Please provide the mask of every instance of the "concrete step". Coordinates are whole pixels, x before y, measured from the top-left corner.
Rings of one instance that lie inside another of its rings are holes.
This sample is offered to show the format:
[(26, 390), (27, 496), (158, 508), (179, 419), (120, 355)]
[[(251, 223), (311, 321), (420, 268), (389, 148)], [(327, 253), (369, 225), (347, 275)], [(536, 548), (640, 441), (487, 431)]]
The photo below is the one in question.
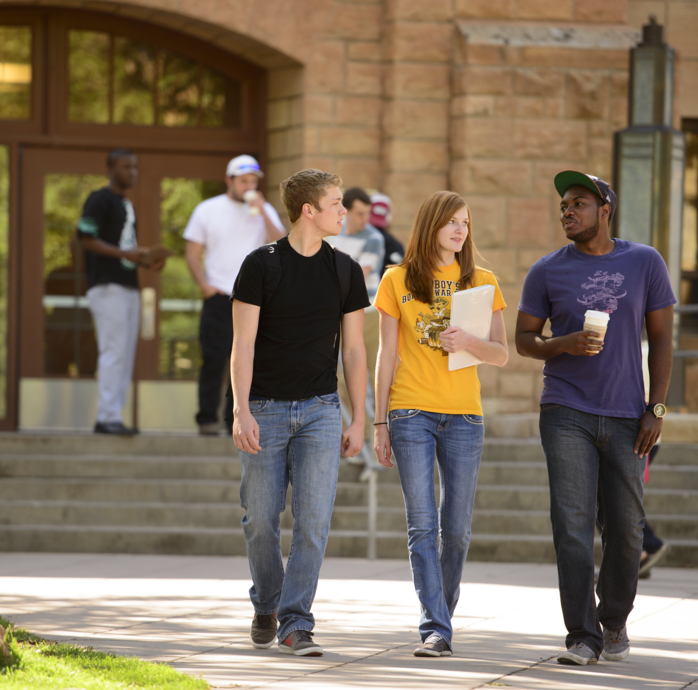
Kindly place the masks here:
[(113, 456), (30, 455), (24, 456), (12, 453), (0, 458), (0, 477), (84, 478), (108, 478), (198, 480), (241, 480), (241, 465), (237, 457), (189, 457)]
[(653, 470), (656, 462), (662, 465), (669, 465), (698, 466), (698, 444), (673, 444), (662, 442), (659, 447), (659, 450), (655, 456), (655, 460), (651, 466)]
[(478, 484), (495, 485), (540, 486), (548, 487), (548, 475), (545, 463), (539, 462), (517, 461), (497, 461), (489, 460), (481, 463), (478, 479)]
[[(675, 465), (657, 465), (653, 463), (650, 469), (650, 478), (646, 489), (683, 489), (698, 490), (698, 465), (693, 466)], [(696, 509), (698, 512), (698, 505)]]
[(107, 481), (102, 481), (98, 478), (48, 478), (5, 478), (0, 483), (0, 500), (47, 500), (70, 501), (101, 501), (107, 503), (149, 502), (182, 503), (237, 503), (239, 499), (239, 483), (219, 480), (191, 480), (143, 479), (135, 480), (119, 478), (111, 478)]
[[(539, 411), (531, 412), (504, 414), (495, 414), (487, 416), (485, 422), (485, 432), (488, 438), (539, 438)], [(669, 412), (664, 419), (662, 437), (663, 443), (682, 444), (698, 444), (698, 414), (692, 413)]]
[(231, 457), (238, 455), (231, 436), (205, 437), (181, 434), (155, 435), (143, 434), (131, 437), (123, 437), (85, 433), (28, 433), (0, 432), (0, 458), (9, 454), (48, 455), (100, 456), (115, 455), (125, 456), (206, 457)]
[[(37, 455), (10, 454), (0, 458), (0, 478), (81, 478), (109, 479), (196, 480), (223, 480), (240, 481), (242, 472), (241, 463), (237, 456), (229, 457), (206, 456), (194, 458), (187, 457), (117, 456), (111, 455), (101, 456)], [(339, 482), (357, 482), (364, 468), (341, 461), (339, 471)]]
[[(141, 436), (128, 439), (95, 436), (0, 434), (0, 550), (223, 554), (246, 554), (240, 525), (244, 513), (239, 506), (240, 463), (230, 438)], [(553, 561), (547, 473), (540, 441), (535, 438), (486, 438), (476, 497), (470, 560)], [(664, 443), (652, 469), (645, 502), (649, 519), (659, 536), (673, 546), (668, 565), (698, 565), (698, 445)], [(366, 557), (368, 484), (358, 481), (363, 467), (342, 460), (327, 555)], [(377, 548), (380, 557), (406, 557), (406, 523), (398, 470), (381, 471), (378, 476)], [(293, 525), (288, 491), (287, 508), (281, 519), (283, 543), (287, 552)], [(435, 494), (438, 500), (438, 475), (435, 471)]]

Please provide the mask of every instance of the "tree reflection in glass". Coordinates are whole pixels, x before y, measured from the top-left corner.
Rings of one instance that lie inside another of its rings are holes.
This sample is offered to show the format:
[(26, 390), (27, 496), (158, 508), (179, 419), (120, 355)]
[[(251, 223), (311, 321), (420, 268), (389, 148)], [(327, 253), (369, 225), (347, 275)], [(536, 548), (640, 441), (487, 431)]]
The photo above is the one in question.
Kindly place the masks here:
[(159, 67), (158, 72), (158, 118), (159, 124), (169, 126), (196, 126), (198, 122), (199, 91), (198, 76), (199, 69), (196, 62), (172, 52), (162, 49), (158, 54)]
[(201, 294), (187, 267), (185, 256), (186, 241), (181, 237), (193, 211), (199, 202), (225, 192), (225, 186), (222, 180), (209, 180), (178, 178), (164, 178), (161, 182), (161, 240), (164, 246), (173, 251), (175, 255), (168, 259), (160, 275), (161, 286), (159, 318), (160, 358), (160, 378), (196, 379), (202, 362), (198, 338)]
[(8, 202), (9, 190), (9, 162), (8, 147), (0, 145), (0, 419), (7, 417), (7, 377), (8, 373), (7, 348), (8, 318), (8, 264), (9, 242), (9, 206)]
[(32, 77), (31, 54), (32, 35), (30, 26), (0, 26), (0, 119), (29, 119), (31, 115), (31, 89)]
[(95, 32), (70, 30), (69, 35), (69, 119), (74, 122), (109, 123), (109, 34)]
[(114, 109), (113, 122), (117, 124), (154, 125), (154, 92), (156, 65), (152, 45), (118, 36), (114, 40)]

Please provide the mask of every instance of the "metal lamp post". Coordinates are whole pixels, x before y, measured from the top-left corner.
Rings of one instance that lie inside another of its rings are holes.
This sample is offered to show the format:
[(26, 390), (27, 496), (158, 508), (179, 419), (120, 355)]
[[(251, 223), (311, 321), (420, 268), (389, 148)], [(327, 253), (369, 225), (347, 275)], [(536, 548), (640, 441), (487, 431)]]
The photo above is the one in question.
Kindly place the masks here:
[[(648, 25), (643, 26), (643, 41), (630, 51), (629, 127), (614, 134), (614, 186), (618, 196), (618, 205), (614, 222), (614, 235), (620, 238), (651, 245), (659, 251), (667, 264), (674, 295), (680, 296), (684, 175), (686, 154), (685, 135), (672, 127), (673, 113), (675, 51), (664, 42), (663, 29), (654, 16), (650, 16)], [(683, 360), (675, 361), (675, 369), (670, 392), (670, 404), (682, 404), (684, 379)], [(678, 336), (678, 316), (674, 336)]]

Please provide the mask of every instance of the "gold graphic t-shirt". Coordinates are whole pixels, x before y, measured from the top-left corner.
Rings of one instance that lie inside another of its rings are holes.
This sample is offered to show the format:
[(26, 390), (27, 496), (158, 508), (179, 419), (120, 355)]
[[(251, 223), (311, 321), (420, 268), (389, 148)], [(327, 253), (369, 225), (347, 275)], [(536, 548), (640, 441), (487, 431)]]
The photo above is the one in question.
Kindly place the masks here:
[[(459, 289), (460, 267), (456, 261), (450, 265), (440, 268), (435, 275), (433, 301), (428, 305), (413, 298), (405, 284), (406, 268), (398, 266), (388, 269), (382, 279), (374, 302), (374, 306), (400, 321), (398, 346), (399, 362), (390, 394), (389, 410), (402, 409), (418, 409), (431, 412), (451, 414), (482, 414), (479, 383), (476, 366), (449, 372), (448, 367), (448, 354), (442, 348), (439, 337), (450, 325), (451, 297)], [(494, 274), (479, 268), (474, 271), (471, 288), (489, 284), (495, 287), (493, 310), (505, 309), (506, 305)]]

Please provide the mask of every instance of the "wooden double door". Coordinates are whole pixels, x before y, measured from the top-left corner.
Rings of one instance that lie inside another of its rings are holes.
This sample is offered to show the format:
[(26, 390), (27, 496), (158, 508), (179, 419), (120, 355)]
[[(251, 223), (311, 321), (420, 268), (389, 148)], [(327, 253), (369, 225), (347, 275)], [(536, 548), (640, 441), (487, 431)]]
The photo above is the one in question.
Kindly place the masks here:
[[(19, 393), (18, 428), (23, 429), (87, 430), (93, 426), (97, 399), (97, 349), (94, 327), (87, 303), (83, 252), (74, 230), (89, 192), (107, 185), (106, 166), (107, 150), (50, 149), (25, 147), (21, 158), (19, 341)], [(196, 203), (224, 191), (224, 172), (229, 156), (217, 154), (138, 153), (139, 173), (138, 182), (128, 194), (136, 210), (138, 243), (147, 247), (162, 243), (174, 252), (161, 273), (138, 269), (141, 289), (141, 327), (132, 388), (124, 420), (146, 430), (182, 430), (195, 428), (196, 382), (201, 361), (198, 340), (198, 330), (201, 296), (185, 264), (183, 232)]]

